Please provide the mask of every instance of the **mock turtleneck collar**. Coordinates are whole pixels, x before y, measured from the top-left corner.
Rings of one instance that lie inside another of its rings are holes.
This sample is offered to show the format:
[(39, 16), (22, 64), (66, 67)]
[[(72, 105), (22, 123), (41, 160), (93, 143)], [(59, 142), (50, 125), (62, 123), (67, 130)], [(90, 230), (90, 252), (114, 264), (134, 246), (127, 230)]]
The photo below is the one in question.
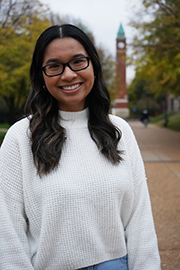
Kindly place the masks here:
[(60, 119), (61, 125), (65, 128), (70, 128), (68, 129), (74, 128), (72, 129), (76, 128), (87, 127), (88, 119), (89, 115), (89, 111), (87, 107), (86, 109), (85, 109), (81, 111), (76, 112), (64, 111), (59, 110)]

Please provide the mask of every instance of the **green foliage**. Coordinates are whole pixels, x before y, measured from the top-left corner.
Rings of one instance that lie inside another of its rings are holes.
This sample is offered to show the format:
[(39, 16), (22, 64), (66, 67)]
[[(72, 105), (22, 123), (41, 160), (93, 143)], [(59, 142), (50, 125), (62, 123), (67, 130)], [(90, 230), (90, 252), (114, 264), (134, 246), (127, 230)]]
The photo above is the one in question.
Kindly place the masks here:
[(180, 131), (180, 114), (175, 114), (174, 116), (170, 117), (169, 123), (168, 124), (168, 128), (178, 131)]
[(1, 99), (0, 100), (0, 123), (8, 123), (10, 120), (10, 115), (6, 105), (3, 103)]
[(5, 124), (0, 124), (0, 145), (1, 145), (3, 140), (6, 133), (6, 132), (10, 126), (9, 124), (3, 123)]
[(12, 28), (4, 29), (0, 28), (1, 41), (0, 42), (0, 80), (0, 96), (4, 101), (11, 112), (12, 120), (14, 115), (23, 108), (26, 99), (27, 93), (30, 89), (29, 78), (29, 73), (30, 63), (35, 42), (37, 37), (49, 24), (46, 20), (42, 21), (36, 17), (34, 17), (31, 25), (23, 26), (21, 34)]
[[(160, 106), (157, 101), (157, 100), (154, 95), (149, 90), (149, 85), (147, 80), (136, 74), (136, 76), (129, 86), (128, 89), (129, 108), (130, 110), (131, 116), (138, 117), (144, 109), (147, 109), (149, 111), (150, 115), (154, 115), (156, 113), (160, 111)], [(132, 112), (134, 107), (135, 109), (136, 107), (136, 113)]]
[[(159, 122), (163, 122), (165, 117), (165, 116), (164, 112), (163, 114), (160, 114), (154, 117), (152, 117), (150, 123), (154, 123), (155, 124)], [(166, 113), (166, 114), (168, 118), (174, 115), (176, 113), (172, 112), (170, 112)]]
[(29, 70), (33, 49), (37, 38), (42, 31), (50, 25), (49, 21), (42, 15), (42, 5), (37, 1), (22, 0), (24, 1), (2, 0), (0, 7), (0, 37), (1, 35), (0, 44), (0, 97), (4, 102), (9, 110), (11, 120), (9, 121), (12, 123), (16, 120), (15, 116), (20, 115), (26, 99), (27, 94), (30, 88), (29, 79)]
[(9, 124), (5, 123), (1, 124), (0, 125), (0, 129), (7, 129), (11, 126)]
[(107, 52), (102, 46), (96, 46), (100, 59), (102, 67), (102, 71), (105, 82), (110, 95), (111, 101), (114, 101), (117, 96), (116, 78), (116, 64), (113, 59), (112, 55)]
[(5, 136), (6, 132), (2, 131), (1, 132), (1, 127), (0, 129), (0, 145), (1, 145)]
[[(177, 131), (180, 131), (180, 113), (168, 113), (168, 121), (167, 128)], [(163, 114), (160, 115), (151, 119), (151, 123), (155, 124), (159, 126), (164, 127), (165, 115)]]
[(1, 133), (0, 131), (0, 146), (2, 144), (4, 137), (4, 133)]
[(136, 70), (141, 77), (147, 79), (149, 90), (157, 96), (170, 92), (176, 95), (180, 95), (180, 48), (179, 44), (180, 40), (180, 0), (143, 0), (143, 12), (141, 9), (141, 18), (144, 14), (143, 21), (132, 21), (130, 25), (138, 30), (133, 42), (133, 48), (134, 52), (131, 61), (135, 64), (137, 68)]

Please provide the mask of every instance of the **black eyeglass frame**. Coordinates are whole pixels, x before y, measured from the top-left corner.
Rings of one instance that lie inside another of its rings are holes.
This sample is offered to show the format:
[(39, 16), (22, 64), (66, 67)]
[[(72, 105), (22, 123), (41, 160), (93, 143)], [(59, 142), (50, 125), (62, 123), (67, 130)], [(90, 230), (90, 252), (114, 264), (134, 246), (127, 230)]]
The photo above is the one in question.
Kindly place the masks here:
[(47, 71), (45, 70), (48, 65), (51, 65), (49, 64), (48, 64), (44, 66), (41, 68), (45, 75), (49, 77), (52, 77), (61, 75), (64, 71), (66, 66), (68, 66), (71, 70), (77, 72), (75, 71), (80, 71), (86, 69), (89, 65), (89, 60), (91, 59), (88, 55), (87, 57), (85, 56), (78, 59), (86, 58), (87, 60), (87, 66), (83, 68), (79, 69), (72, 69), (72, 68), (69, 64), (72, 60), (73, 62), (73, 59), (66, 63), (61, 63), (63, 66), (62, 72), (59, 73), (54, 75), (49, 75), (45, 72)]

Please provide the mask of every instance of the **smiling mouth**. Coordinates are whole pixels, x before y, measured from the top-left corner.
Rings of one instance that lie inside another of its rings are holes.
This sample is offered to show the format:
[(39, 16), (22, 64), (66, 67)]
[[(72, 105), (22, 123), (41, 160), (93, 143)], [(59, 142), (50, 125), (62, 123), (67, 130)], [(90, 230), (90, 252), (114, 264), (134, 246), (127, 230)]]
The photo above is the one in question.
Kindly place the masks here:
[(79, 87), (80, 87), (81, 84), (79, 83), (77, 84), (76, 84), (72, 86), (67, 86), (61, 87), (63, 90), (67, 91), (71, 91), (77, 89)]

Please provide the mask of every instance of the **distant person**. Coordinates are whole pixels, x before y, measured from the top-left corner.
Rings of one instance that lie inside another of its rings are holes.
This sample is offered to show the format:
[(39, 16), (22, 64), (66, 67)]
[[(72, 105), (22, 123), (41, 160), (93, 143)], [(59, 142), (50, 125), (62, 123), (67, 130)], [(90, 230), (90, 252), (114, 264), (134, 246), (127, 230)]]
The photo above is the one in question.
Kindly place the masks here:
[(149, 120), (149, 114), (148, 110), (144, 109), (146, 110), (143, 110), (141, 114), (140, 119), (144, 125), (146, 127), (147, 127)]
[(134, 135), (127, 122), (116, 116), (109, 115), (110, 103), (109, 95), (102, 77), (102, 71), (99, 58), (95, 48), (84, 32), (72, 25), (55, 25), (45, 30), (38, 39), (35, 47), (30, 70), (32, 89), (27, 100), (26, 109), (27, 117), (14, 124), (8, 131), (0, 150), (0, 270), (68, 270), (81, 269), (88, 270), (92, 269), (101, 270), (160, 270), (160, 259), (143, 162)]

